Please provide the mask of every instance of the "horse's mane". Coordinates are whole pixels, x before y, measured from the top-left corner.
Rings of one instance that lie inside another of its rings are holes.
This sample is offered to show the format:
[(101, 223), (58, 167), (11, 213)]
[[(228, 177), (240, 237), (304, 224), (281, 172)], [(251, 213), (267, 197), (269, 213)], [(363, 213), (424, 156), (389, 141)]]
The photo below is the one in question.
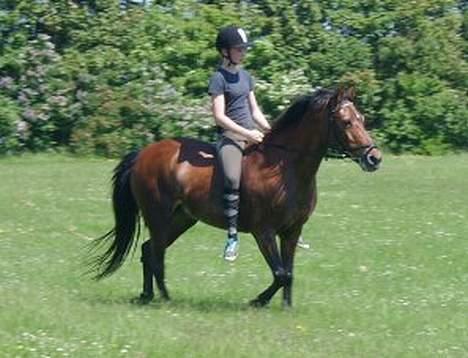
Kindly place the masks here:
[(293, 104), (280, 114), (274, 122), (272, 127), (272, 131), (279, 131), (299, 123), (305, 113), (310, 107), (315, 112), (319, 112), (328, 106), (329, 102), (336, 94), (337, 90), (319, 89), (312, 94), (310, 94), (301, 96), (294, 101)]

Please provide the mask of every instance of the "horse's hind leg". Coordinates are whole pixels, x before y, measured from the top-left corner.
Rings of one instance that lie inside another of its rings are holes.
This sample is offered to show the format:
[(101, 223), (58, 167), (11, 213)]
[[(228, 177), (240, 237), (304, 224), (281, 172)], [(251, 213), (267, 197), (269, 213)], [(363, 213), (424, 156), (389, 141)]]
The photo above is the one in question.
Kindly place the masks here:
[[(162, 232), (160, 231), (155, 234), (151, 233), (151, 239), (145, 242), (142, 247), (143, 283), (143, 291), (139, 298), (139, 302), (144, 304), (152, 300), (154, 296), (153, 281), (153, 276), (155, 277), (162, 299), (169, 299), (168, 291), (165, 285), (164, 276), (164, 261), (165, 249), (171, 245), (176, 239), (196, 223), (198, 221), (186, 213), (180, 206), (175, 211), (170, 219), (164, 224), (167, 226), (169, 221), (169, 228), (164, 241), (161, 237)], [(160, 243), (165, 243), (163, 248)], [(155, 242), (157, 246), (155, 247)]]
[(153, 277), (153, 270), (151, 267), (151, 253), (150, 240), (146, 240), (142, 245), (142, 253), (141, 260), (143, 272), (143, 291), (140, 295), (138, 299), (138, 303), (144, 304), (150, 302), (154, 298)]

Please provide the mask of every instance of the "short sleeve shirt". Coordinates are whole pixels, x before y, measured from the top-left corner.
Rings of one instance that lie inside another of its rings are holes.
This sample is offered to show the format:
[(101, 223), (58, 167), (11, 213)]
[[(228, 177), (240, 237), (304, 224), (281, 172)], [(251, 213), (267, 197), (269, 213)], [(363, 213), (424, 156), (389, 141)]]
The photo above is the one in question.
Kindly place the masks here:
[[(232, 73), (222, 68), (219, 68), (212, 76), (209, 83), (208, 92), (211, 96), (214, 96), (223, 94), (225, 99), (225, 114), (237, 124), (247, 129), (251, 129), (255, 128), (248, 99), (249, 93), (254, 90), (254, 82), (247, 70), (241, 69), (236, 73)], [(222, 132), (222, 127), (217, 129)]]

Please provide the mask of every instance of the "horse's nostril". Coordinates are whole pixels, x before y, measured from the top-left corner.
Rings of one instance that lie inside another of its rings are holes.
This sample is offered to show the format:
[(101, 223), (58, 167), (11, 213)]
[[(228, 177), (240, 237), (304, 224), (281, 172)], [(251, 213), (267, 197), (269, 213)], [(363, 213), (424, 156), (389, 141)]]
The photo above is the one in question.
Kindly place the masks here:
[(381, 160), (381, 158), (377, 157), (374, 155), (368, 155), (367, 158), (368, 163), (373, 166), (376, 166), (380, 164)]

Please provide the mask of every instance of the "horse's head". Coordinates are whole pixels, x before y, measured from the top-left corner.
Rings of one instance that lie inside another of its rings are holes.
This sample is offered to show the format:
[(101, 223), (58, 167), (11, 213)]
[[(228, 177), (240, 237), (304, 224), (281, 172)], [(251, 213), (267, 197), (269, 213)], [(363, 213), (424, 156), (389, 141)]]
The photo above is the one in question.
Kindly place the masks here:
[(382, 155), (364, 126), (365, 118), (357, 109), (353, 102), (355, 95), (353, 88), (344, 90), (342, 89), (338, 90), (329, 103), (329, 148), (333, 151), (343, 154), (359, 164), (364, 171), (374, 171), (378, 169), (382, 159)]

